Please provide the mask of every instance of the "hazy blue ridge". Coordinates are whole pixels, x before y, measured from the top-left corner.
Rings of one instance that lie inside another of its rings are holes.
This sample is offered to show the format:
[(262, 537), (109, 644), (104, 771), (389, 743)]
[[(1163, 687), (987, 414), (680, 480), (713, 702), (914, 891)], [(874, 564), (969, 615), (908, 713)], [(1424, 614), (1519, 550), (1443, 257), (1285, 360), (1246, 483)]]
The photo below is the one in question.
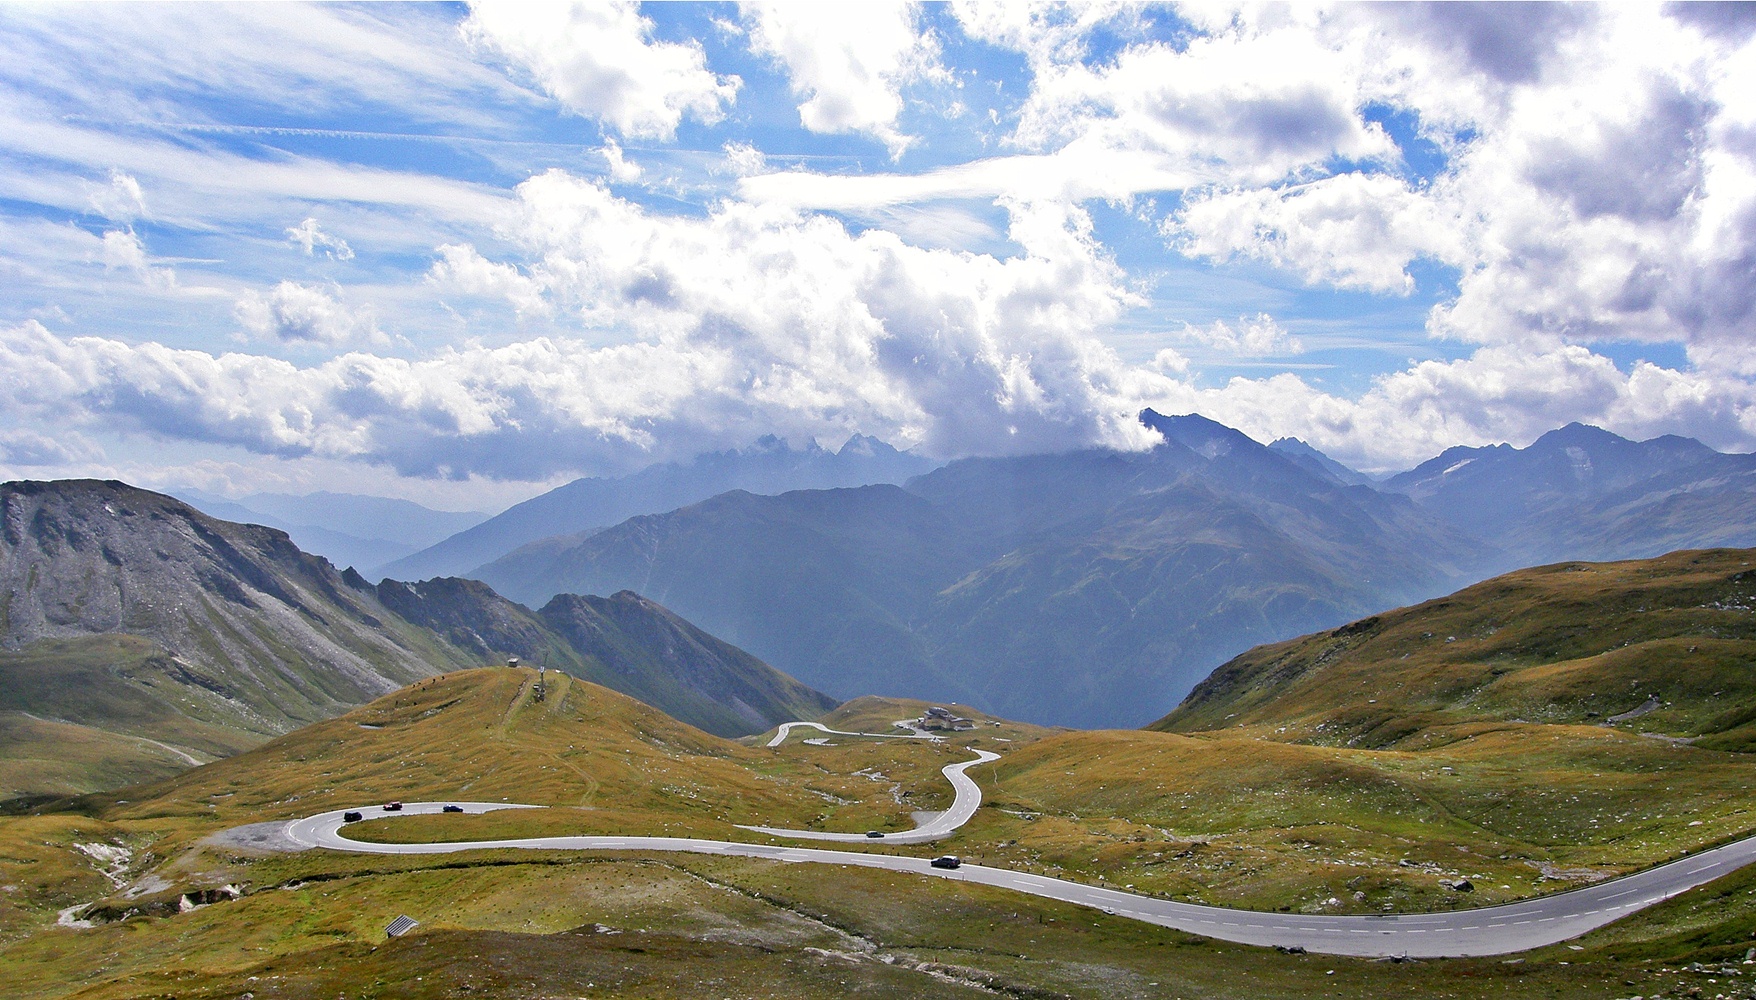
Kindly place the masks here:
[(326, 492), (301, 495), (258, 493), (233, 501), (194, 489), (174, 490), (170, 494), (211, 516), (238, 523), (259, 524), (285, 531), (303, 551), (327, 558), (337, 566), (372, 567), (403, 557), (487, 519), (486, 513), (438, 511), (407, 500)]
[(1373, 485), (1379, 480), (1342, 464), (1300, 439), (1291, 437), (1283, 437), (1271, 442), (1267, 447), (1312, 471), (1327, 475), (1346, 485)]
[(620, 523), (631, 517), (672, 510), (734, 489), (769, 495), (802, 489), (817, 489), (902, 482), (933, 467), (932, 461), (898, 450), (874, 438), (856, 435), (833, 453), (813, 443), (799, 450), (774, 437), (765, 437), (748, 449), (704, 454), (687, 463), (664, 463), (624, 477), (579, 479), (527, 501), (411, 555), (397, 559), (370, 571), (371, 575), (410, 579), (463, 574), (529, 543), (557, 536), (587, 533)]
[(1608, 560), (1651, 557), (1681, 548), (1756, 546), (1756, 456), (1719, 453), (1692, 439), (1668, 435), (1637, 443), (1603, 430), (1575, 423), (1551, 432), (1521, 450), (1504, 444), (1480, 448), (1455, 448), (1385, 482), (1382, 488), (1404, 493), (1458, 529), (1490, 541), (1506, 553), (1498, 569), (1575, 559)]
[(475, 571), (476, 576), (529, 603), (566, 591), (638, 590), (812, 686), (843, 698), (868, 693), (956, 699), (1032, 721), (1089, 726), (1138, 724), (1164, 713), (1212, 667), (1256, 642), (1286, 637), (1452, 588), (1476, 571), (1480, 548), (1403, 497), (1346, 485), (1202, 417), (1167, 418), (1147, 413), (1168, 441), (1148, 453), (1092, 449), (1053, 455), (961, 460), (897, 486), (795, 492), (769, 498), (735, 491), (662, 514), (633, 518), (610, 529), (527, 546)]

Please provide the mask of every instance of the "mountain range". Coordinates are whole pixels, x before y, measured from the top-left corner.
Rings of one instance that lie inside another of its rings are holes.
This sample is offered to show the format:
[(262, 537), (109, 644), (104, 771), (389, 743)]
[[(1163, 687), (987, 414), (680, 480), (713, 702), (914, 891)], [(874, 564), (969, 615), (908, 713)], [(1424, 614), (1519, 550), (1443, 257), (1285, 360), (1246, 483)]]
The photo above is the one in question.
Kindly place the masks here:
[[(1511, 567), (1567, 560), (1643, 557), (1686, 547), (1756, 544), (1756, 456), (1722, 454), (1683, 437), (1638, 442), (1572, 424), (1523, 447), (1460, 448), (1378, 483), (1292, 438), (1265, 445), (1201, 416), (1143, 412), (1164, 443), (1142, 454), (1092, 449), (1061, 454), (960, 460), (903, 482), (763, 494), (737, 488), (597, 528), (530, 541), (460, 578), (377, 584), (301, 552), (279, 531), (222, 524), (166, 499), (112, 484), (17, 484), (6, 488), (7, 544), (0, 642), (20, 678), (58, 661), (88, 671), (127, 662), (136, 736), (172, 747), (137, 753), (214, 755), (347, 707), (424, 672), (516, 656), (606, 683), (714, 732), (733, 734), (820, 712), (837, 698), (876, 693), (948, 700), (1036, 722), (1083, 726), (1133, 725), (1165, 713), (1215, 667), (1244, 650), (1448, 592)], [(772, 441), (615, 480), (580, 480), (446, 540), (454, 555), (491, 540), (591, 522), (709, 490), (729, 480), (899, 476), (922, 461), (862, 438), (834, 453)], [(79, 711), (16, 699), (17, 727), (76, 722)]]
[(468, 572), (533, 605), (561, 592), (637, 589), (820, 689), (845, 697), (874, 692), (955, 699), (1033, 722), (1083, 726), (1136, 725), (1169, 708), (1216, 665), (1247, 648), (1435, 595), (1516, 567), (1559, 560), (1642, 558), (1686, 547), (1756, 544), (1756, 456), (1722, 454), (1692, 440), (1667, 436), (1639, 443), (1575, 423), (1522, 447), (1456, 448), (1404, 474), (1377, 482), (1291, 437), (1265, 445), (1198, 415), (1169, 417), (1147, 410), (1141, 417), (1165, 442), (1138, 455), (1095, 449), (1053, 455), (961, 460), (902, 484), (763, 496), (737, 490), (668, 511), (651, 511), (604, 530), (541, 538)]
[[(1714, 867), (1701, 852), (1750, 835), (1749, 756), (1756, 690), (1749, 675), (1753, 551), (1715, 550), (1622, 564), (1569, 563), (1511, 574), (1434, 601), (1252, 651), (1214, 675), (1162, 730), (1052, 731), (991, 718), (942, 742), (834, 737), (772, 747), (719, 740), (604, 686), (523, 666), (453, 671), (168, 780), (0, 811), (0, 853), (7, 861), (0, 995), (23, 997), (371, 996), (373, 984), (412, 984), (413, 996), (1140, 996), (1142, 983), (1168, 996), (1609, 996), (1727, 996), (1751, 938), (1753, 873)], [(1519, 957), (1372, 960), (1245, 946), (1144, 924), (1112, 894), (1079, 906), (852, 864), (781, 864), (786, 847), (751, 825), (840, 832), (906, 830), (951, 798), (940, 769), (982, 747), (1002, 755), (975, 771), (983, 795), (968, 824), (932, 849), (965, 865), (1231, 910), (1227, 922), (1354, 919), (1355, 925), (1455, 928), (1508, 902), (1568, 906), (1567, 889), (1672, 862), (1702, 883), (1673, 897), (1604, 886), (1575, 908), (1622, 918), (1590, 934), (1540, 947), (1503, 921)], [(388, 593), (387, 602), (439, 611), (428, 624), (463, 640), (521, 627), (514, 619), (454, 613), (481, 585), (443, 581)], [(355, 809), (349, 840), (409, 845), (407, 856), (299, 849), (287, 821)], [(836, 729), (875, 732), (926, 704), (862, 698), (821, 719)], [(577, 835), (615, 837), (615, 851), (450, 851), (473, 841)], [(741, 841), (751, 856), (652, 854), (641, 836)], [(547, 806), (476, 813), (469, 802)], [(387, 802), (430, 803), (391, 815)]]
[[(827, 710), (837, 703), (635, 594), (557, 597), (538, 613), (503, 599), (480, 582), (450, 579), (372, 585), (361, 575), (299, 550), (281, 530), (214, 519), (172, 498), (111, 481), (0, 484), (0, 748), (0, 765), (12, 793), (104, 787), (104, 777), (224, 756), (305, 724), (328, 718), (424, 676), (521, 657), (648, 700), (662, 711), (718, 734), (740, 735)], [(82, 747), (90, 758), (79, 766), (41, 755), (41, 741), (16, 735), (45, 733), (64, 748)]]
[(1062, 725), (1103, 726), (1143, 722), (1167, 710), (1210, 669), (1242, 648), (1448, 590), (1471, 574), (1482, 557), (1476, 546), (1402, 496), (1350, 485), (1203, 417), (1164, 417), (1150, 411), (1142, 418), (1166, 436), (1165, 444), (1143, 454), (1090, 450), (1057, 455), (962, 460), (898, 486), (796, 492), (770, 497), (734, 491), (670, 512), (634, 518), (604, 531), (525, 546), (473, 573), (518, 600), (537, 603), (556, 592), (637, 589), (813, 686), (842, 697), (874, 692), (962, 700), (999, 714)]
[(1408, 495), (1441, 519), (1502, 551), (1496, 570), (1572, 559), (1609, 560), (1650, 557), (1683, 548), (1756, 546), (1756, 455), (1720, 453), (1693, 439), (1668, 435), (1637, 443), (1598, 428), (1574, 423), (1546, 434), (1522, 450), (1504, 444), (1480, 448), (1453, 448), (1412, 470), (1386, 480), (1382, 488)]
[(703, 454), (686, 463), (663, 463), (622, 478), (581, 478), (516, 506), (413, 554), (392, 560), (370, 572), (374, 575), (410, 579), (463, 574), (522, 545), (557, 536), (577, 535), (615, 525), (635, 516), (671, 510), (735, 489), (767, 494), (904, 481), (933, 467), (929, 460), (898, 450), (875, 438), (856, 434), (833, 453), (812, 442), (800, 450), (773, 436), (764, 437), (748, 448)]

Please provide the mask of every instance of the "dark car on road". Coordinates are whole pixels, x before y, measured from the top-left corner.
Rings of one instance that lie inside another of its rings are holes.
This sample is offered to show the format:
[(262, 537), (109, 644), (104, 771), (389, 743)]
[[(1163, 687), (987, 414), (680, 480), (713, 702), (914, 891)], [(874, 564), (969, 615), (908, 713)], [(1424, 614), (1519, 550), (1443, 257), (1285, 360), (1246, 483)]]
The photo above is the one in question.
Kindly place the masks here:
[(400, 812), (403, 808), (403, 804), (399, 801), (391, 801), (382, 806), (382, 811), (393, 812)]
[(935, 868), (952, 870), (957, 869), (961, 866), (961, 862), (960, 857), (949, 855), (932, 858), (929, 864)]
[(878, 839), (884, 836), (882, 832), (875, 830), (868, 830), (865, 835), (868, 838)]
[(363, 818), (362, 813), (357, 811), (348, 811), (344, 813), (343, 822), (345, 823), (360, 822)]
[(442, 811), (446, 813), (461, 813), (465, 810), (460, 806), (452, 804), (443, 805)]

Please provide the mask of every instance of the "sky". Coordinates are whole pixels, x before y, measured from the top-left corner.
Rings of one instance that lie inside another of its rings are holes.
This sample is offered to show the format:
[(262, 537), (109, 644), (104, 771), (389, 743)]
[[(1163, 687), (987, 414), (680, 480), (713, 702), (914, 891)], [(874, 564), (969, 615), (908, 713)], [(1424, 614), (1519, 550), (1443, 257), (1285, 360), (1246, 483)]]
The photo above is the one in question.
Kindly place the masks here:
[(1201, 412), (1264, 441), (1293, 435), (1367, 472), (1408, 468), (1453, 445), (1519, 444), (1575, 420), (1638, 439), (1681, 433), (1727, 451), (1756, 451), (1756, 9), (1751, 5), (518, 4), (0, 6), (0, 431), (0, 478), (95, 476), (223, 493), (336, 491), (407, 497), (442, 508), (494, 510), (580, 475), (612, 475), (774, 436), (835, 447), (857, 432), (936, 458), (1152, 445), (1137, 411)]

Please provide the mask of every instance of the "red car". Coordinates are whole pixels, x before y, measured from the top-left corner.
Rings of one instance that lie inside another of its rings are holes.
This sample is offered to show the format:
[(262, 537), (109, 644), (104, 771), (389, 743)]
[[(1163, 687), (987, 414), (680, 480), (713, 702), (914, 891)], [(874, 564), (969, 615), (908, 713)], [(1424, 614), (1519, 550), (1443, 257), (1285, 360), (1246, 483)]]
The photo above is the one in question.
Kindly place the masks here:
[(403, 804), (399, 801), (391, 801), (382, 806), (382, 811), (393, 812), (400, 812), (403, 808)]

